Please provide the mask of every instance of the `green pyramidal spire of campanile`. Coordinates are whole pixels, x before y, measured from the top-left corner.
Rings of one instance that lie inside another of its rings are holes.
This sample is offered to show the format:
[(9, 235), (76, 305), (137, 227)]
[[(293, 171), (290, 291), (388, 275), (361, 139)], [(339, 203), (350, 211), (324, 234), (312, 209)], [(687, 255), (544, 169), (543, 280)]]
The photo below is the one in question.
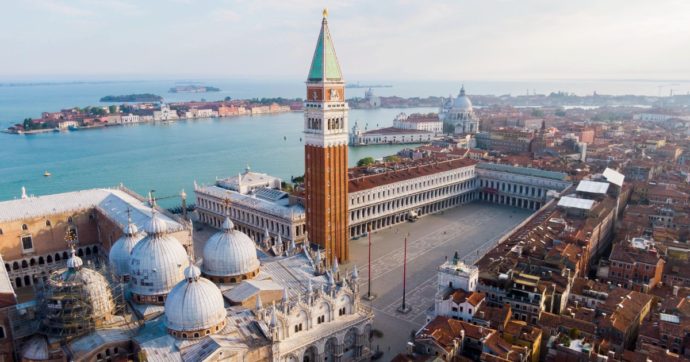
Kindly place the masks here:
[(317, 42), (308, 77), (308, 81), (342, 81), (342, 74), (328, 26), (327, 19), (328, 12), (324, 8), (321, 30)]

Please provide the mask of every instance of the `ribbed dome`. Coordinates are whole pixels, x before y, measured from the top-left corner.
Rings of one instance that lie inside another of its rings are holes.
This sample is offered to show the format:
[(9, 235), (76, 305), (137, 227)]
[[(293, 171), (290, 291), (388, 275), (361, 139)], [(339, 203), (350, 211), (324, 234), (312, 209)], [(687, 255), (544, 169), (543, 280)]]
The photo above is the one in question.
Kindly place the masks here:
[(257, 270), (260, 265), (257, 255), (255, 244), (247, 235), (239, 231), (232, 229), (233, 225), (228, 217), (222, 225), (222, 230), (215, 234), (206, 242), (203, 253), (203, 271), (206, 275), (215, 276), (235, 276), (250, 273)]
[(146, 236), (142, 233), (139, 233), (135, 224), (130, 221), (124, 230), (124, 235), (115, 242), (112, 246), (109, 253), (109, 261), (111, 269), (119, 276), (130, 275), (130, 258), (131, 252), (135, 245)]
[(469, 98), (469, 97), (466, 96), (464, 86), (461, 89), (459, 94), (455, 99), (453, 103), (453, 107), (452, 108), (457, 111), (459, 110), (464, 111), (471, 111), (472, 109), (472, 104)]
[(165, 222), (154, 214), (146, 227), (148, 235), (136, 244), (131, 251), (130, 260), (131, 292), (141, 295), (156, 295), (168, 293), (177, 283), (184, 279), (183, 266), (187, 264), (187, 253), (179, 241), (166, 233), (167, 229)]
[(177, 284), (168, 295), (165, 304), (166, 325), (168, 329), (181, 332), (189, 332), (202, 331), (223, 324), (227, 314), (221, 292), (215, 284), (200, 276), (200, 269), (191, 264), (185, 271), (186, 279)]

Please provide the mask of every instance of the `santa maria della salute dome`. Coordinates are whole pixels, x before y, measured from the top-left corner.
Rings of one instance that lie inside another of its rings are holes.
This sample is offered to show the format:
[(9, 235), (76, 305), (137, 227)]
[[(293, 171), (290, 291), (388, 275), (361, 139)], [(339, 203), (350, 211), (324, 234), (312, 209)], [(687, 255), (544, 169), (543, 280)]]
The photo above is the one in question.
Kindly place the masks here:
[[(199, 213), (174, 214), (156, 206), (154, 197), (146, 199), (121, 185), (112, 189), (94, 189), (0, 202), (0, 240), (17, 237), (19, 247), (30, 248), (22, 257), (37, 259), (26, 267), (40, 269), (37, 275), (15, 276), (14, 259), (4, 261), (10, 267), (0, 272), (0, 302), (16, 297), (13, 288), (20, 283), (36, 283), (36, 295), (32, 301), (12, 304), (0, 343), (0, 358), (29, 361), (216, 361), (362, 361), (370, 359), (373, 310), (361, 302), (358, 271), (341, 270), (336, 260), (348, 259), (347, 230), (316, 229), (308, 233), (315, 243), (306, 241), (307, 230), (301, 230), (302, 240), (280, 239), (297, 234), (295, 228), (282, 230), (279, 222), (269, 220), (263, 227), (268, 237), (264, 240), (249, 232), (241, 209), (245, 201), (229, 198), (226, 205), (213, 204), (214, 220), (224, 220), (217, 231), (193, 227)], [(335, 54), (335, 46), (325, 12), (319, 23), (317, 42), (307, 77), (311, 105), (329, 104), (326, 111), (315, 106), (309, 117), (314, 128), (304, 141), (315, 156), (319, 147), (338, 147), (337, 155), (347, 155), (347, 111), (342, 70)], [(68, 247), (62, 239), (51, 238), (57, 231), (74, 236)], [(252, 199), (258, 203), (283, 194), (265, 192)], [(344, 198), (338, 218), (346, 226), (347, 212)], [(346, 184), (347, 162), (339, 166)], [(2, 215), (18, 216), (19, 220), (3, 221)], [(313, 206), (326, 206), (325, 196)], [(330, 237), (333, 243), (320, 245)], [(327, 133), (322, 127), (334, 128)]]

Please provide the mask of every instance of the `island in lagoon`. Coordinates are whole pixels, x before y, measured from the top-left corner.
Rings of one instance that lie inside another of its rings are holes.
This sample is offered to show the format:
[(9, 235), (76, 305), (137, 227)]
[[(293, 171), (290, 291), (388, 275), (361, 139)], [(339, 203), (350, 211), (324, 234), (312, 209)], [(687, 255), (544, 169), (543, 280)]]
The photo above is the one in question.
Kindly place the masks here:
[(209, 86), (193, 85), (184, 85), (182, 86), (176, 86), (169, 89), (169, 93), (197, 93), (214, 92), (218, 92), (221, 90), (218, 88)]
[(154, 94), (148, 93), (144, 93), (140, 94), (136, 94), (120, 95), (116, 96), (110, 95), (100, 98), (100, 102), (158, 102), (162, 101), (162, 97)]

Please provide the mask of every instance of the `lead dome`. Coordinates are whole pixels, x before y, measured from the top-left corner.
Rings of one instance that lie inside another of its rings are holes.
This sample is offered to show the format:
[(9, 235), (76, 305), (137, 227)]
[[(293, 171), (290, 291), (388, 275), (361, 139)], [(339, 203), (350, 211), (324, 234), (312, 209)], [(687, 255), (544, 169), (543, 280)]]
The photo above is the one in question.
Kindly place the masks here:
[(185, 271), (185, 280), (180, 282), (171, 290), (165, 303), (166, 326), (170, 334), (177, 338), (188, 339), (198, 338), (221, 331), (225, 325), (227, 313), (221, 292), (215, 284), (207, 279), (201, 277), (201, 270), (190, 261)]
[(245, 234), (239, 231), (235, 230), (232, 221), (226, 217), (220, 231), (209, 238), (206, 243), (203, 252), (203, 264), (202, 271), (204, 276), (209, 278), (211, 281), (221, 283), (235, 283), (245, 279), (252, 278), (258, 273), (260, 263), (258, 259), (254, 242)]
[(472, 109), (472, 103), (469, 98), (465, 93), (464, 85), (463, 85), (460, 90), (459, 94), (458, 95), (455, 99), (453, 103), (453, 107), (452, 108), (457, 111), (471, 111)]
[(130, 258), (130, 287), (134, 301), (139, 303), (154, 304), (163, 304), (168, 293), (177, 283), (184, 279), (183, 269), (186, 264), (187, 254), (184, 248), (179, 241), (167, 233), (167, 223), (153, 210), (151, 219), (145, 225), (146, 236), (133, 247)]
[(111, 269), (117, 276), (121, 277), (128, 278), (130, 273), (130, 260), (131, 252), (135, 245), (144, 238), (145, 234), (141, 233), (129, 217), (127, 226), (123, 230), (124, 234), (114, 243), (109, 252), (109, 261)]

